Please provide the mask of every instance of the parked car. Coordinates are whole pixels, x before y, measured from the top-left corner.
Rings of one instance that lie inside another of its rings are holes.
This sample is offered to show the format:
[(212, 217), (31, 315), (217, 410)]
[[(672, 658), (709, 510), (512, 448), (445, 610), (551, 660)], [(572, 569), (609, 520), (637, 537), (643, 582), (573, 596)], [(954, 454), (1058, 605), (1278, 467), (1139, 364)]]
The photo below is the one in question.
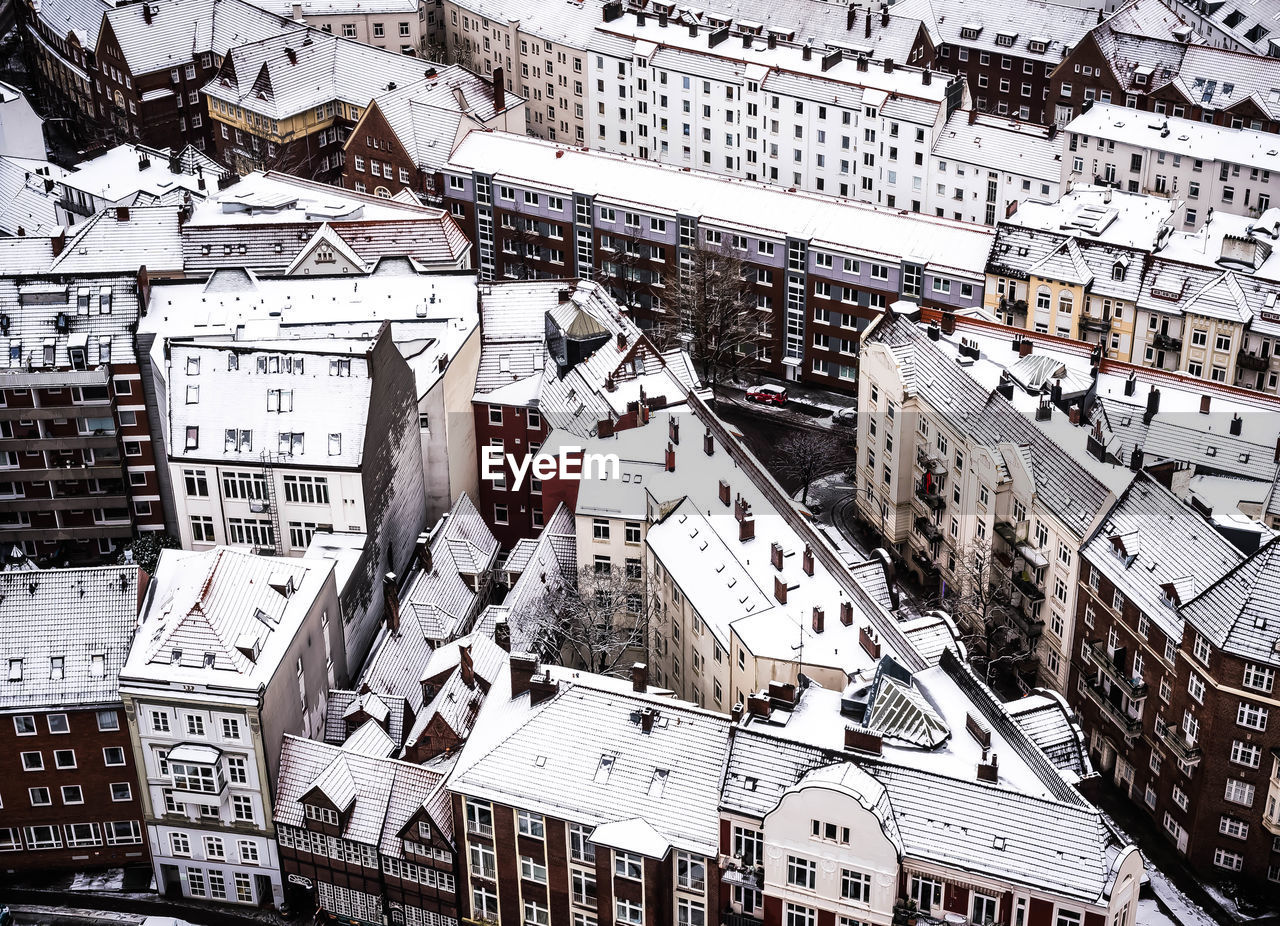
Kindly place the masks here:
[(856, 407), (845, 407), (837, 410), (832, 417), (833, 423), (845, 427), (856, 428), (857, 420), (857, 411)]
[(749, 388), (746, 396), (749, 401), (779, 405), (784, 405), (787, 400), (787, 393), (785, 388), (779, 386), (766, 384)]

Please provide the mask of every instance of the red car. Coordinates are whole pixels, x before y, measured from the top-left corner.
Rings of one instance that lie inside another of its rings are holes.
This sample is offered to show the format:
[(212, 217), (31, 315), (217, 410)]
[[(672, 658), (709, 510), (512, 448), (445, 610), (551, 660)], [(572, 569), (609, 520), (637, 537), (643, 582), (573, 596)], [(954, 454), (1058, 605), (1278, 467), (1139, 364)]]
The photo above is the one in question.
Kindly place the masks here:
[(762, 385), (752, 387), (747, 391), (746, 396), (749, 401), (784, 405), (787, 400), (787, 393), (784, 387), (772, 385)]

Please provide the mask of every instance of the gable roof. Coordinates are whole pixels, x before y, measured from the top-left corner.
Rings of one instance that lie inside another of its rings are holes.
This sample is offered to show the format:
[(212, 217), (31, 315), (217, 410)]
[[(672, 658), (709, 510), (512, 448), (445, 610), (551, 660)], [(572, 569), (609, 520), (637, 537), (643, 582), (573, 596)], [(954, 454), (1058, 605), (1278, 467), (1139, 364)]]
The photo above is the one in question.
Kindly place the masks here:
[(305, 27), (243, 0), (152, 0), (150, 14), (144, 12), (144, 4), (125, 4), (106, 11), (106, 21), (119, 46), (129, 68), (135, 77), (153, 72), (184, 66), (203, 52), (221, 57), (234, 47), (282, 33), (297, 33)]
[(1280, 537), (1276, 537), (1254, 552), (1180, 609), (1183, 619), (1210, 640), (1214, 646), (1238, 657), (1275, 666), (1280, 664)]

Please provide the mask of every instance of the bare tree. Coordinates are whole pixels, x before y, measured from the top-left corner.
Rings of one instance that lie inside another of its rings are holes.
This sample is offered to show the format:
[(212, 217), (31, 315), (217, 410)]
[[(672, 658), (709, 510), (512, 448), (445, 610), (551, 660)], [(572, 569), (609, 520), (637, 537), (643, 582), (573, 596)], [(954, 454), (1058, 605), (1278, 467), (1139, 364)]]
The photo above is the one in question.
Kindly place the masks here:
[(971, 549), (957, 557), (956, 582), (946, 602), (968, 651), (970, 662), (990, 685), (999, 677), (1012, 674), (1034, 654), (1034, 647), (1019, 628), (1016, 618), (1022, 595), (1014, 585), (1011, 570), (997, 559), (990, 546)]
[(685, 342), (695, 364), (700, 368), (702, 380), (710, 388), (713, 405), (720, 382), (754, 366), (758, 344), (765, 329), (751, 282), (752, 267), (727, 249), (699, 242), (691, 249), (687, 259), (671, 263), (661, 279), (666, 321), (657, 326), (653, 337), (665, 349)]
[(641, 575), (616, 566), (598, 567), (588, 565), (579, 570), (576, 583), (563, 582), (543, 596), (535, 612), (528, 616), (528, 626), (542, 654), (563, 664), (582, 668), (604, 675), (624, 676), (635, 661), (647, 661), (647, 639), (651, 606)]
[(637, 239), (630, 239), (614, 236), (612, 242), (616, 248), (607, 251), (603, 248), (596, 249), (600, 259), (595, 269), (597, 279), (609, 289), (612, 296), (625, 308), (637, 306), (641, 294), (649, 289), (652, 283), (660, 278), (648, 268), (648, 246)]
[(808, 492), (814, 480), (840, 467), (843, 463), (844, 455), (836, 437), (830, 432), (804, 428), (790, 431), (779, 443), (775, 467), (781, 475), (798, 481), (802, 488), (802, 503), (807, 504)]

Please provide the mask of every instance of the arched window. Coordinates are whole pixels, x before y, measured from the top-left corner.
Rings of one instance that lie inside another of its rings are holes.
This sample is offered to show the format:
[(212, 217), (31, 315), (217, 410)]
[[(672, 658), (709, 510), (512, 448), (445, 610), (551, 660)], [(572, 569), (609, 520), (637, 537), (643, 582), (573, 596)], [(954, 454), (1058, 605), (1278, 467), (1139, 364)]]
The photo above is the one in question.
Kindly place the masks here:
[(1047, 311), (1050, 309), (1051, 295), (1049, 287), (1042, 285), (1037, 289), (1036, 306), (1037, 310), (1042, 311)]
[(375, 190), (375, 195), (380, 198), (389, 199), (391, 198), (391, 194), (387, 187), (379, 186)]
[(1059, 311), (1065, 316), (1070, 317), (1073, 311), (1073, 294), (1069, 291), (1064, 289), (1059, 291), (1058, 304)]

